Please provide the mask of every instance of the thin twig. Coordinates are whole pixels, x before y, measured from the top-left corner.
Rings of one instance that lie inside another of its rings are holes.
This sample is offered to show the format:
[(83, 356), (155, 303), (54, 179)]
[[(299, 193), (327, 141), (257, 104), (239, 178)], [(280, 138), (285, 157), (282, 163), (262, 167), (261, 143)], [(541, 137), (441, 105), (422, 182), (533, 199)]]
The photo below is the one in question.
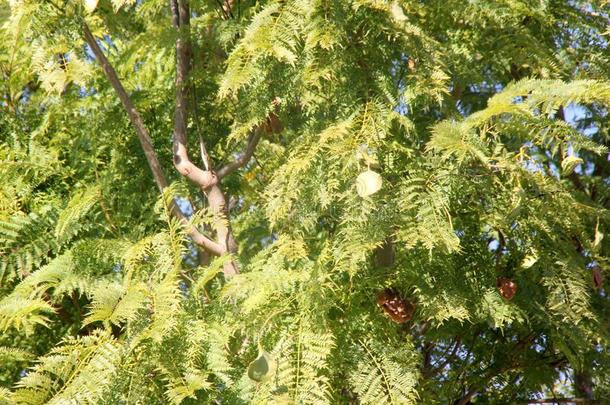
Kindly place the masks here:
[(252, 156), (262, 136), (263, 131), (261, 127), (257, 127), (250, 133), (245, 151), (240, 154), (234, 161), (227, 164), (220, 169), (217, 173), (220, 180), (236, 170), (244, 166), (248, 163)]
[(546, 404), (567, 403), (586, 403), (593, 404), (598, 402), (587, 399), (581, 398), (546, 398), (544, 399), (536, 399), (528, 400), (527, 404)]

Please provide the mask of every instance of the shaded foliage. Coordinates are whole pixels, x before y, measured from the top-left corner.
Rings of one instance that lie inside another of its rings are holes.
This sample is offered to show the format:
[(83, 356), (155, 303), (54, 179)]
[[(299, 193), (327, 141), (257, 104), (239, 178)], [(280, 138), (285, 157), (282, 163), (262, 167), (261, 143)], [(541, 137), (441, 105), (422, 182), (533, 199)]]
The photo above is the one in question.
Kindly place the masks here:
[[(505, 404), (553, 394), (555, 383), (566, 375), (579, 382), (561, 394), (601, 399), (610, 397), (610, 314), (606, 282), (598, 280), (609, 269), (608, 113), (610, 94), (606, 2), (564, 1), (317, 1), (190, 1), (190, 24), (175, 30), (169, 1), (0, 1), (0, 331), (0, 402), (30, 404), (55, 403), (364, 403), (377, 404), (452, 403)], [(226, 217), (211, 209), (206, 194), (171, 169), (176, 85), (176, 40), (190, 39), (187, 125), (191, 160), (199, 162), (199, 135), (217, 167), (234, 160), (256, 129), (264, 133), (250, 161), (221, 180), (228, 204)], [(82, 34), (86, 22), (142, 117), (170, 185), (160, 196), (128, 117)], [(208, 234), (229, 219), (238, 247), (236, 255), (213, 257), (190, 239), (189, 226)], [(375, 301), (381, 291), (394, 291), (413, 316), (391, 319)], [(357, 193), (356, 178), (367, 169), (381, 174), (381, 190), (364, 198)], [(256, 381), (248, 377), (248, 368), (264, 352), (267, 366)], [(223, 269), (232, 259), (240, 264), (241, 273), (225, 279)], [(185, 213), (184, 222), (172, 215), (174, 203)]]

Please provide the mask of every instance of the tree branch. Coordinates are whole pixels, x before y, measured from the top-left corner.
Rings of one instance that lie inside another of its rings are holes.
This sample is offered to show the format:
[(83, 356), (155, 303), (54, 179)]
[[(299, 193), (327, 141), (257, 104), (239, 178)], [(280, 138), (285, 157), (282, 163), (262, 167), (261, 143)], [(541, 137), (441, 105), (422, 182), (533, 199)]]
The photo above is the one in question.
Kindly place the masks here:
[[(454, 402), (454, 405), (464, 405), (468, 404), (470, 400), (487, 386), (494, 377), (503, 373), (522, 367), (520, 363), (514, 359), (516, 354), (520, 354), (523, 350), (527, 348), (530, 343), (534, 341), (537, 334), (533, 332), (518, 340), (518, 341), (510, 351), (511, 355), (510, 357), (511, 361), (507, 364), (502, 364), (500, 368), (495, 368), (496, 364), (492, 364), (485, 369), (480, 382), (470, 385), (466, 393), (460, 398)], [(546, 364), (550, 366), (557, 367), (563, 364), (563, 359), (560, 361), (554, 361)]]
[(567, 403), (588, 403), (592, 404), (596, 402), (588, 399), (580, 398), (546, 398), (544, 399), (536, 399), (528, 400), (527, 404), (546, 404)]
[(189, 158), (187, 148), (187, 80), (190, 69), (190, 61), (191, 47), (188, 38), (188, 31), (190, 20), (188, 3), (185, 1), (170, 0), (170, 4), (172, 12), (172, 25), (179, 31), (176, 43), (176, 56), (177, 60), (176, 77), (176, 105), (174, 113), (174, 122), (173, 155), (174, 165), (178, 172), (196, 184), (204, 190), (218, 183), (218, 178), (211, 170), (203, 170), (196, 166)]
[[(199, 169), (189, 158), (187, 152), (187, 80), (190, 70), (191, 51), (190, 40), (190, 14), (187, 0), (170, 0), (170, 6), (172, 13), (172, 25), (179, 31), (176, 43), (176, 103), (174, 115), (174, 133), (173, 140), (174, 164), (179, 173), (200, 186), (207, 199), (213, 212), (227, 220), (217, 220), (215, 227), (217, 244), (222, 248), (221, 254), (236, 253), (237, 247), (233, 239), (228, 219), (228, 213), (226, 209), (226, 198), (218, 184), (219, 178), (213, 171)], [(238, 273), (238, 267), (235, 261), (225, 264), (223, 271), (227, 277)], [(205, 142), (200, 137), (200, 149), (205, 152)], [(206, 154), (205, 158), (211, 170), (212, 164), (210, 158)]]
[[(84, 21), (82, 25), (85, 39), (101, 66), (108, 80), (117, 94), (135, 129), (149, 166), (152, 172), (156, 184), (160, 191), (164, 190), (168, 184), (163, 172), (155, 151), (148, 131), (142, 119), (122, 84), (115, 70), (102, 51), (86, 23)], [(180, 210), (174, 200), (170, 208), (172, 215), (179, 219), (186, 228), (188, 234), (194, 242), (215, 255), (219, 255), (223, 253), (225, 249), (220, 245), (199, 232), (196, 227), (189, 223)]]
[(454, 405), (465, 405), (469, 403), (471, 398), (476, 394), (476, 390), (474, 390), (470, 389), (462, 398), (461, 397), (458, 401), (454, 402)]
[(423, 372), (428, 378), (433, 377), (442, 371), (447, 365), (455, 356), (457, 352), (461, 345), (461, 338), (457, 336), (454, 342), (452, 350), (451, 348), (451, 353), (448, 354), (449, 347), (443, 356), (444, 357), (444, 361), (436, 366), (434, 369)]
[(234, 161), (227, 164), (220, 169), (217, 173), (219, 180), (234, 172), (236, 170), (244, 166), (248, 163), (252, 156), (254, 152), (256, 147), (260, 140), (262, 136), (263, 129), (259, 126), (252, 131), (249, 136), (247, 145), (245, 151), (240, 154)]
[(223, 254), (226, 250), (218, 243), (213, 241), (203, 234), (196, 229), (196, 227), (188, 223), (185, 218), (181, 218), (182, 225), (187, 225), (186, 231), (193, 241), (193, 242), (202, 247), (212, 254), (219, 256)]
[(84, 37), (102, 67), (107, 78), (119, 97), (131, 121), (135, 128), (142, 148), (154, 177), (155, 182), (160, 191), (167, 187), (167, 183), (158, 160), (148, 131), (144, 123), (117, 75), (114, 69), (105, 56), (91, 32), (87, 24), (83, 22)]

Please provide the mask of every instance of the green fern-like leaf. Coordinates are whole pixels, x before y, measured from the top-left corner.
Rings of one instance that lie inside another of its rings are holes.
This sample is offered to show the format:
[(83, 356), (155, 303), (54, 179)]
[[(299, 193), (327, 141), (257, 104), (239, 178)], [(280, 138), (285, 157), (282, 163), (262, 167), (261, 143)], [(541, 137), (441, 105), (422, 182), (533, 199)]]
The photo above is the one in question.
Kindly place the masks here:
[(113, 338), (106, 334), (97, 332), (91, 335), (83, 337), (66, 339), (63, 345), (52, 350), (50, 354), (42, 358), (39, 364), (33, 367), (23, 379), (18, 383), (17, 388), (12, 397), (15, 403), (36, 404), (48, 403), (57, 405), (67, 403), (95, 404), (100, 399), (111, 382), (121, 357), (118, 344)]
[(102, 321), (105, 325), (109, 326), (109, 324), (119, 325), (125, 322), (135, 320), (138, 312), (146, 304), (146, 290), (144, 285), (140, 283), (132, 283), (126, 287), (116, 283), (101, 283), (93, 292), (90, 312), (83, 322), (83, 326), (98, 321)]
[(166, 395), (170, 402), (177, 405), (182, 403), (183, 400), (187, 398), (196, 398), (196, 392), (200, 390), (206, 390), (212, 387), (211, 383), (207, 379), (206, 375), (197, 370), (193, 370), (185, 373), (178, 378), (168, 378), (167, 383)]
[(408, 363), (395, 354), (389, 354), (370, 343), (361, 342), (361, 357), (356, 368), (350, 377), (350, 382), (354, 390), (363, 404), (417, 404), (418, 396), (416, 390), (418, 375), (414, 368), (409, 368)]
[(99, 200), (100, 190), (96, 185), (88, 188), (84, 191), (75, 195), (70, 201), (65, 209), (60, 213), (55, 230), (55, 235), (58, 241), (64, 241), (73, 236), (77, 233), (80, 227), (79, 222), (91, 209), (97, 202)]
[(50, 320), (47, 315), (55, 312), (54, 307), (44, 300), (39, 298), (31, 299), (15, 296), (3, 299), (0, 303), (0, 330), (5, 331), (11, 327), (25, 331), (27, 335), (32, 333), (36, 325), (48, 326)]

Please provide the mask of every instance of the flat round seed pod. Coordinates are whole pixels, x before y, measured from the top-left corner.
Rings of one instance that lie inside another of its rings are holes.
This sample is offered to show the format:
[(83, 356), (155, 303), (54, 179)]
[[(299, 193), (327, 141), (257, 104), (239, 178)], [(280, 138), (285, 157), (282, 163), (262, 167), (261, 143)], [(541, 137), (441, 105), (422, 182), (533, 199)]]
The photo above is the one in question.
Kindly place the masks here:
[(259, 354), (257, 358), (249, 364), (248, 369), (248, 377), (252, 380), (258, 382), (262, 382), (267, 380), (272, 375), (275, 370), (276, 364), (274, 360), (270, 354), (263, 350), (259, 348)]
[(85, 7), (88, 13), (90, 13), (94, 12), (97, 7), (98, 3), (98, 0), (84, 0)]
[(381, 189), (382, 184), (382, 180), (381, 176), (377, 173), (371, 170), (367, 170), (359, 175), (356, 181), (356, 185), (358, 194), (362, 197), (366, 197), (371, 195), (377, 192)]

